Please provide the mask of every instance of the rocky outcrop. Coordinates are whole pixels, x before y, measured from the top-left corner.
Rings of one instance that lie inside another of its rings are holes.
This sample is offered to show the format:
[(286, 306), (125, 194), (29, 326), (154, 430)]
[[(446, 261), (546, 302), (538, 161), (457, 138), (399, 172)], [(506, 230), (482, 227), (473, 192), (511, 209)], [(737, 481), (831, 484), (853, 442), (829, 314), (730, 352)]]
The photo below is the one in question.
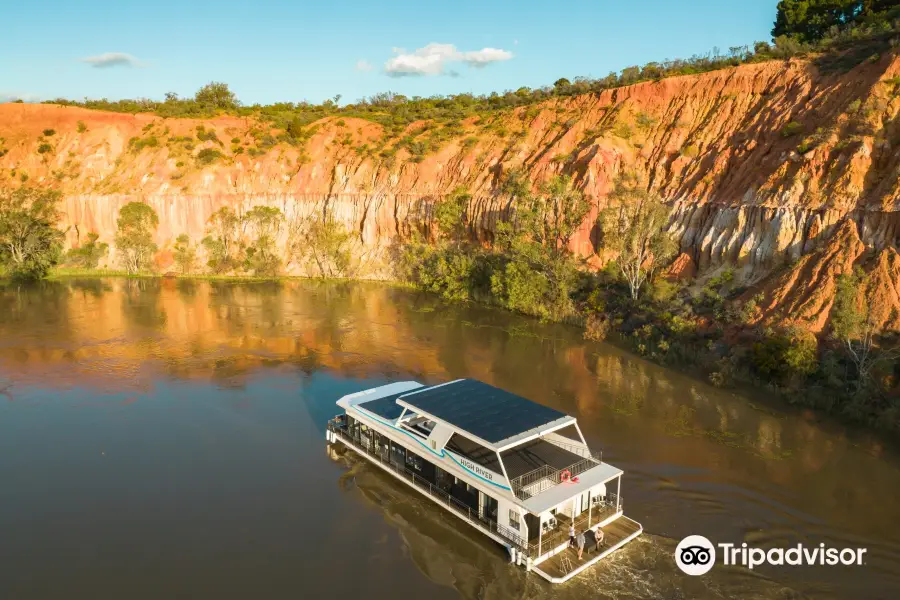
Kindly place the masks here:
[(763, 300), (757, 305), (760, 310), (759, 319), (773, 320), (798, 326), (815, 331), (823, 331), (835, 297), (837, 279), (840, 275), (850, 273), (857, 258), (866, 250), (859, 237), (855, 223), (846, 219), (822, 249), (802, 257), (792, 266), (770, 278), (759, 292)]
[[(693, 76), (676, 77), (467, 119), (451, 131), (430, 123), (413, 123), (396, 139), (374, 122), (350, 118), (322, 119), (302, 146), (276, 142), (275, 132), (252, 119), (224, 116), (203, 121), (100, 112), (52, 105), (0, 104), (0, 186), (21, 185), (22, 180), (62, 190), (69, 244), (92, 231), (111, 242), (119, 208), (134, 199), (149, 203), (161, 217), (157, 243), (167, 249), (180, 232), (201, 240), (210, 214), (224, 205), (243, 211), (259, 203), (280, 208), (290, 219), (328, 209), (358, 235), (362, 245), (376, 250), (428, 226), (432, 203), (459, 186), (466, 186), (473, 198), (468, 210), (474, 238), (490, 240), (497, 222), (509, 209), (509, 200), (498, 193), (498, 185), (509, 170), (523, 167), (536, 184), (556, 174), (569, 174), (596, 206), (572, 241), (573, 248), (599, 265), (594, 219), (621, 171), (636, 172), (673, 205), (670, 229), (678, 237), (682, 251), (701, 272), (728, 263), (738, 266), (740, 278), (773, 298), (765, 310), (786, 312), (818, 327), (827, 319), (828, 300), (803, 295), (802, 288), (857, 260), (872, 274), (870, 294), (879, 301), (884, 325), (897, 326), (889, 307), (896, 301), (897, 245), (900, 234), (900, 121), (900, 58), (887, 54), (844, 72), (825, 72), (813, 61), (795, 60), (754, 64)], [(396, 144), (401, 137), (443, 139), (440, 150), (416, 157)], [(197, 155), (206, 148), (222, 154), (203, 165)], [(782, 271), (790, 263), (801, 270), (786, 280)]]

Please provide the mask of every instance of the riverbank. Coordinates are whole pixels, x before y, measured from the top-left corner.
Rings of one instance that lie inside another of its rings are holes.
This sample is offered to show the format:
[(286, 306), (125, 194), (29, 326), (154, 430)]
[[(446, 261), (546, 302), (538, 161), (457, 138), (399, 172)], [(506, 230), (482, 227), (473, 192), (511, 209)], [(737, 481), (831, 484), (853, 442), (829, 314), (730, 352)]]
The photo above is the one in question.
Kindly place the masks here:
[[(184, 274), (157, 273), (147, 272), (129, 273), (124, 270), (99, 269), (61, 268), (52, 268), (45, 280), (57, 280), (75, 277), (86, 277), (90, 278), (109, 277), (140, 279), (163, 279), (213, 281), (230, 281), (242, 283), (249, 282), (274, 282), (300, 280), (331, 282), (378, 283), (401, 288), (414, 289), (412, 285), (398, 281), (357, 278), (322, 277), (307, 277), (295, 275), (262, 276), (246, 275), (190, 273)], [(0, 274), (0, 280), (4, 279)]]
[[(575, 311), (558, 320), (544, 316), (541, 320), (562, 322), (580, 329), (585, 338), (614, 344), (655, 363), (706, 380), (723, 389), (747, 389), (764, 390), (781, 402), (795, 406), (811, 408), (850, 424), (859, 425), (896, 437), (900, 434), (900, 411), (896, 398), (869, 388), (853, 390), (847, 374), (849, 367), (826, 340), (808, 336), (799, 341), (790, 337), (801, 335), (770, 330), (754, 332), (723, 319), (719, 322), (690, 323), (672, 311), (679, 292), (667, 283), (656, 283), (642, 303), (632, 303), (612, 281), (602, 281), (602, 272), (593, 283), (591, 294), (575, 294)], [(58, 268), (51, 271), (48, 280), (111, 277), (242, 283), (310, 281), (377, 284), (396, 288), (435, 292), (406, 282), (396, 280), (328, 279), (292, 276), (260, 277), (241, 275), (192, 274), (175, 276), (150, 273), (129, 274), (124, 271)], [(463, 301), (510, 310), (489, 297)], [(891, 372), (895, 365), (890, 364), (886, 370)]]

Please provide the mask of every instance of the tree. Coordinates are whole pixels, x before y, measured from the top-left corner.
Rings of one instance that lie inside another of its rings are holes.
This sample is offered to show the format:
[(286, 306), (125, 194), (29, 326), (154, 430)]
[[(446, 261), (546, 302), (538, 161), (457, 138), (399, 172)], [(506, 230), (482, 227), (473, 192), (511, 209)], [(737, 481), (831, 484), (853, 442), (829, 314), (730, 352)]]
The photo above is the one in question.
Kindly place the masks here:
[(87, 233), (87, 240), (83, 243), (76, 247), (71, 248), (66, 255), (66, 263), (84, 269), (96, 269), (99, 263), (108, 253), (109, 244), (105, 243), (98, 243), (99, 235), (94, 232)]
[(857, 373), (856, 392), (860, 391), (868, 384), (872, 370), (885, 356), (879, 356), (876, 345), (876, 330), (867, 299), (862, 291), (863, 273), (858, 269), (848, 274), (840, 275), (837, 279), (837, 287), (831, 314), (832, 337), (841, 344), (848, 357), (856, 368)]
[(218, 82), (211, 82), (198, 90), (195, 95), (195, 101), (202, 104), (218, 109), (225, 110), (231, 110), (237, 108), (240, 104), (235, 94), (231, 91), (226, 83)]
[(631, 298), (637, 301), (642, 287), (652, 276), (655, 270), (666, 262), (676, 253), (676, 244), (666, 229), (670, 210), (659, 195), (646, 189), (636, 176), (626, 174), (620, 177), (611, 198), (620, 204), (603, 211), (600, 216), (602, 231), (602, 247), (616, 254), (616, 265), (629, 287)]
[(192, 243), (190, 238), (187, 234), (183, 233), (176, 238), (173, 255), (174, 260), (182, 275), (184, 275), (192, 272), (196, 264), (197, 252), (196, 246)]
[(275, 243), (281, 231), (283, 216), (279, 208), (263, 206), (255, 206), (245, 214), (244, 221), (254, 235), (253, 242), (246, 249), (245, 268), (258, 276), (276, 276), (281, 268), (281, 261), (275, 249)]
[(207, 222), (207, 234), (200, 243), (206, 248), (208, 259), (208, 266), (214, 273), (223, 273), (233, 270), (239, 262), (238, 257), (241, 250), (241, 237), (242, 219), (228, 207), (222, 207), (211, 215)]
[(570, 178), (557, 176), (543, 185), (537, 194), (530, 193), (525, 177), (521, 172), (512, 171), (503, 185), (503, 191), (513, 196), (514, 212), (511, 219), (500, 223), (497, 228), (497, 247), (504, 252), (506, 259), (503, 267), (491, 275), (491, 291), (508, 308), (546, 318), (562, 318), (573, 311), (570, 295), (577, 276), (578, 261), (568, 247), (570, 239), (590, 211), (590, 203), (580, 190), (575, 189)]
[(466, 218), (466, 210), (472, 196), (462, 187), (457, 187), (450, 195), (436, 203), (434, 210), (434, 218), (437, 228), (439, 239), (451, 241), (457, 248), (465, 235), (467, 223)]
[(120, 255), (120, 259), (124, 267), (129, 274), (133, 274), (150, 267), (153, 255), (158, 248), (152, 240), (159, 222), (156, 212), (147, 204), (140, 202), (129, 202), (120, 210), (117, 222), (117, 232), (115, 238), (115, 245)]
[(554, 91), (558, 94), (563, 94), (567, 92), (571, 87), (571, 82), (566, 78), (560, 78), (554, 82)]
[(782, 0), (778, 3), (775, 23), (771, 33), (773, 38), (787, 36), (806, 43), (815, 42), (822, 39), (835, 27), (840, 28), (863, 19), (883, 14), (898, 5), (897, 0)]
[(295, 222), (289, 235), (289, 252), (291, 259), (299, 263), (312, 263), (321, 278), (336, 277), (351, 277), (355, 271), (353, 260), (353, 236), (345, 227), (332, 216), (326, 213), (322, 217), (310, 216)]
[(286, 128), (286, 132), (292, 139), (297, 140), (301, 139), (304, 135), (304, 121), (299, 117), (294, 117), (289, 123)]
[(21, 187), (13, 191), (4, 190), (0, 192), (0, 263), (14, 278), (29, 280), (40, 279), (46, 276), (50, 268), (57, 263), (61, 254), (64, 234), (55, 227), (60, 217), (56, 207), (61, 196), (55, 191), (25, 187)]

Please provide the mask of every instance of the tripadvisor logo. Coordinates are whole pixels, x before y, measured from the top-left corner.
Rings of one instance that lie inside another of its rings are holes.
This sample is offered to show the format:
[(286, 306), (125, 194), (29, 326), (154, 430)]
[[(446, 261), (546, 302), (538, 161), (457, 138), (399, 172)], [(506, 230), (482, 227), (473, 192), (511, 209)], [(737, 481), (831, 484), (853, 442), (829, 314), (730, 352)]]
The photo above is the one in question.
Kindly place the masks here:
[(676, 563), (682, 571), (689, 575), (702, 575), (706, 573), (711, 569), (715, 562), (716, 551), (714, 546), (708, 539), (703, 536), (697, 535), (692, 535), (683, 539), (678, 545), (675, 553)]
[[(721, 554), (722, 562), (725, 566), (739, 565), (752, 569), (757, 566), (764, 565), (782, 566), (837, 565), (853, 565), (860, 566), (864, 564), (863, 558), (868, 549), (862, 548), (829, 548), (823, 543), (813, 547), (807, 547), (801, 544), (788, 548), (776, 548), (766, 549), (749, 547), (746, 542), (739, 545), (731, 543), (718, 543), (718, 548)], [(695, 576), (707, 573), (716, 562), (717, 548), (704, 536), (692, 535), (683, 539), (678, 545), (675, 552), (676, 565), (686, 574)]]

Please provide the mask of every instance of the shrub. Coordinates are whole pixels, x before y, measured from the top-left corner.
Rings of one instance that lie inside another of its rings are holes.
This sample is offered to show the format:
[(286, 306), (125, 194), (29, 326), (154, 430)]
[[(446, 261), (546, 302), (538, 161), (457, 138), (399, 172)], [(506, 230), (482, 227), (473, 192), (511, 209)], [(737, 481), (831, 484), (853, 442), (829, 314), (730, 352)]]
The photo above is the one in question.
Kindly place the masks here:
[(209, 130), (207, 131), (203, 125), (198, 125), (196, 129), (197, 131), (197, 139), (201, 141), (212, 141), (217, 143), (221, 143), (217, 136), (216, 132), (213, 130)]
[(595, 314), (591, 314), (588, 318), (585, 325), (584, 338), (596, 341), (604, 341), (608, 335), (610, 328), (610, 324), (609, 320), (605, 315)]
[(782, 137), (790, 137), (799, 133), (803, 132), (803, 125), (795, 121), (791, 121), (782, 128), (781, 133)]
[(145, 138), (132, 137), (129, 141), (129, 146), (132, 151), (136, 153), (145, 148), (154, 148), (159, 146), (159, 141), (157, 137), (153, 136), (149, 136)]
[(51, 145), (47, 143), (41, 143), (36, 151), (40, 154), (44, 154), (52, 151), (53, 149)]
[(218, 150), (211, 148), (206, 148), (199, 151), (195, 159), (202, 165), (208, 165), (225, 156)]
[(54, 129), (44, 129), (42, 133), (46, 137), (52, 137), (56, 133)]
[(755, 371), (760, 375), (781, 380), (794, 376), (806, 376), (814, 372), (817, 367), (817, 345), (814, 337), (793, 330), (784, 332), (766, 331), (763, 339), (753, 344), (750, 354), (751, 363)]
[(241, 139), (237, 137), (233, 137), (231, 140), (231, 143), (234, 144), (240, 144)]
[(640, 127), (646, 129), (650, 127), (656, 123), (656, 119), (643, 112), (641, 112), (636, 115), (635, 123)]
[(625, 123), (618, 123), (613, 130), (614, 135), (623, 139), (627, 140), (631, 138), (633, 134), (633, 130), (631, 126)]
[(77, 129), (78, 133), (83, 133), (87, 131), (87, 127), (85, 123), (83, 121), (79, 120), (77, 123)]
[(87, 236), (87, 240), (77, 247), (74, 247), (67, 252), (65, 260), (66, 264), (87, 269), (93, 269), (97, 268), (99, 261), (107, 255), (109, 247), (107, 243), (98, 243), (99, 237), (98, 233), (90, 232)]

